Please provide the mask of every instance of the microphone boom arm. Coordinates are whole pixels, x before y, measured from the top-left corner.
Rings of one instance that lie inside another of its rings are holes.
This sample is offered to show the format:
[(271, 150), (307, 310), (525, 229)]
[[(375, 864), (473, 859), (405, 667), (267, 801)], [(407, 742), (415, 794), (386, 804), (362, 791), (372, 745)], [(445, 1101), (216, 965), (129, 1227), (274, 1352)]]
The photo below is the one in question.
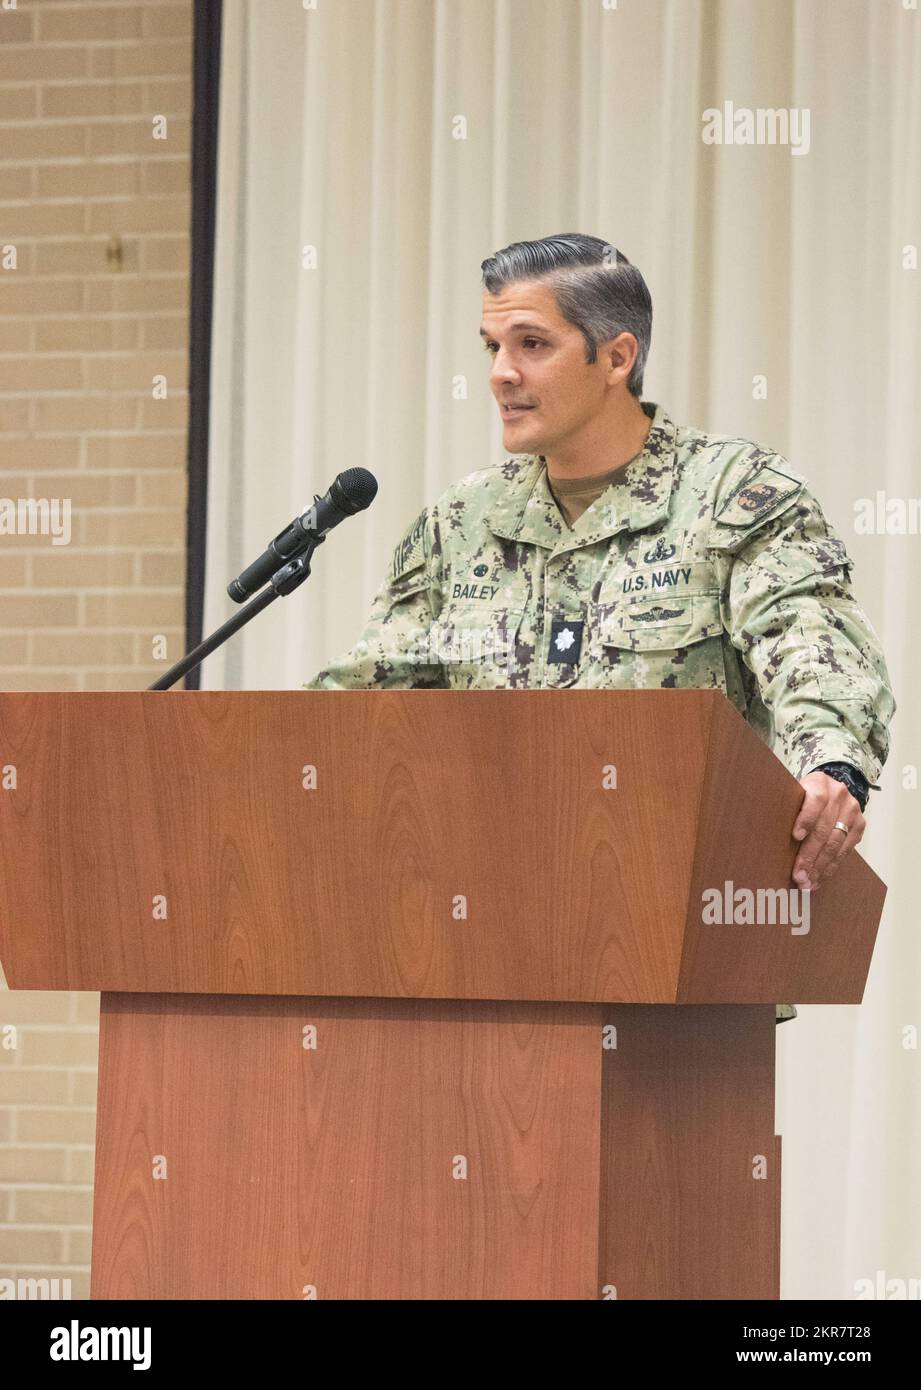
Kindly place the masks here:
[(176, 663), (161, 677), (146, 689), (150, 691), (168, 689), (189, 671), (197, 666), (233, 634), (278, 598), (288, 595), (301, 585), (310, 574), (310, 563), (314, 550), (325, 541), (326, 535), (314, 537), (300, 555), (290, 560), (271, 577), (265, 589), (254, 597), (218, 629)]

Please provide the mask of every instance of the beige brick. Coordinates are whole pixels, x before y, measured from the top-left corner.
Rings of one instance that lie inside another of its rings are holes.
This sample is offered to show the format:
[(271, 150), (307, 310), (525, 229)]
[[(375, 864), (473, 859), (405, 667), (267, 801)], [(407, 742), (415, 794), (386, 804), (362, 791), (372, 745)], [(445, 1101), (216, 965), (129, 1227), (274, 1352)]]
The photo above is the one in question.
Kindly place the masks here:
[(89, 312), (124, 312), (179, 309), (187, 308), (189, 297), (189, 285), (187, 277), (179, 275), (168, 277), (147, 278), (123, 276), (99, 281), (88, 281), (86, 307)]
[(59, 627), (75, 626), (78, 620), (77, 598), (73, 595), (32, 595), (15, 596), (6, 595), (0, 598), (0, 629)]
[(88, 140), (88, 153), (93, 156), (127, 155), (140, 156), (186, 154), (190, 148), (190, 121), (188, 117), (172, 116), (167, 115), (166, 138), (154, 138), (154, 124), (152, 116), (136, 120), (125, 118), (118, 122), (100, 122), (89, 127)]
[[(30, 119), (39, 115), (37, 95), (36, 89), (31, 87), (0, 87), (0, 119)], [(0, 15), (0, 26), (2, 26), (2, 15)], [(0, 37), (2, 37), (2, 27), (0, 27)]]
[[(0, 319), (0, 353), (27, 353), (31, 350), (32, 330), (32, 322), (25, 320), (11, 320)], [(2, 380), (3, 372), (2, 364), (0, 364), (0, 380)]]
[(83, 296), (82, 285), (71, 281), (56, 281), (17, 283), (7, 280), (3, 286), (3, 307), (6, 314), (23, 314), (34, 316), (47, 313), (56, 314), (81, 311)]
[(2, 374), (2, 389), (7, 392), (30, 391), (54, 391), (79, 390), (82, 384), (81, 360), (76, 357), (50, 357), (42, 359), (7, 360), (4, 364)]
[[(40, 275), (110, 275), (136, 272), (139, 264), (139, 244), (137, 238), (122, 238), (122, 259), (119, 269), (114, 269), (107, 257), (110, 238), (104, 235), (86, 236), (82, 240), (38, 243), (35, 248), (35, 274)], [(113, 228), (112, 235), (116, 234), (117, 229)]]
[[(88, 75), (90, 50), (83, 47), (54, 47), (47, 43), (19, 46), (9, 49), (5, 44), (0, 49), (0, 81), (26, 81), (32, 78), (49, 79), (83, 77)], [(5, 40), (7, 31), (4, 18), (0, 36)]]
[(16, 587), (26, 582), (27, 561), (25, 556), (9, 556), (0, 554), (0, 588)]
[(90, 1144), (95, 1143), (95, 1110), (80, 1110), (74, 1107), (55, 1110), (19, 1107), (17, 1118), (17, 1141), (26, 1144), (52, 1141), (57, 1143)]
[[(143, 188), (145, 194), (152, 195), (189, 192), (191, 185), (191, 168), (189, 159), (178, 158), (174, 159), (151, 159), (143, 162)], [(19, 196), (14, 193), (9, 196)]]
[(90, 1270), (82, 1271), (75, 1269), (69, 1269), (66, 1276), (70, 1279), (71, 1291), (71, 1299), (83, 1301), (90, 1299), (91, 1289)]
[(59, 1183), (65, 1181), (66, 1159), (66, 1149), (16, 1148), (0, 1149), (0, 1182), (38, 1182)]
[(0, 1261), (31, 1265), (60, 1264), (63, 1259), (63, 1236), (61, 1232), (50, 1230), (32, 1230), (19, 1226), (0, 1230)]
[(190, 219), (190, 199), (188, 195), (180, 195), (94, 203), (89, 208), (91, 234), (115, 229), (120, 236), (128, 232), (167, 231), (188, 231)]
[(71, 1022), (79, 1024), (88, 1024), (98, 1028), (100, 1017), (100, 1001), (101, 997), (99, 992), (73, 991), (69, 996), (72, 1008)]
[(60, 124), (48, 125), (35, 123), (13, 126), (6, 132), (0, 157), (6, 162), (20, 162), (43, 159), (57, 159), (85, 155), (88, 137), (86, 126)]
[(0, 1068), (0, 1104), (22, 1104), (55, 1105), (67, 1103), (69, 1099), (71, 1074), (66, 1071), (24, 1067), (12, 1068)]
[(35, 244), (27, 238), (21, 238), (14, 242), (4, 244), (7, 248), (4, 254), (8, 257), (11, 247), (15, 260), (15, 265), (5, 262), (1, 271), (3, 284), (8, 285), (19, 279), (28, 278), (34, 274), (35, 254)]
[(44, 474), (41, 478), (41, 495), (49, 497), (70, 497), (74, 508), (113, 507), (135, 506), (137, 498), (137, 479), (132, 472), (121, 474), (110, 472), (93, 473), (87, 471), (78, 473), (54, 474)]
[(190, 113), (192, 106), (192, 84), (188, 77), (166, 79), (162, 78), (152, 79), (145, 83), (144, 109), (169, 116), (176, 114), (183, 115)]
[(68, 1248), (68, 1263), (89, 1265), (91, 1259), (92, 1241), (91, 1231), (83, 1231), (71, 1230), (66, 1233)]
[(39, 28), (38, 37), (43, 41), (65, 41), (87, 42), (94, 40), (130, 39), (141, 37), (141, 7), (136, 5), (120, 7), (94, 8), (82, 3), (71, 8), (41, 7), (39, 13)]
[(43, 1024), (66, 1023), (70, 1016), (69, 994), (56, 991), (16, 990), (0, 991), (0, 1020), (16, 1024), (39, 1023)]
[(0, 603), (0, 628), (74, 627), (78, 618), (75, 594), (23, 594), (19, 595), (7, 595)]
[[(19, 636), (4, 636), (0, 649), (0, 660), (4, 668), (24, 665), (28, 659), (28, 638), (24, 635)], [(2, 689), (11, 690), (15, 688), (11, 683), (12, 675), (7, 669), (2, 682)], [(0, 1067), (3, 1062), (3, 1054), (0, 1050)]]
[(189, 337), (189, 320), (186, 312), (174, 315), (146, 318), (142, 322), (142, 345), (144, 349), (167, 348), (188, 351)]
[(190, 72), (192, 61), (192, 45), (185, 38), (170, 42), (158, 42), (146, 41), (141, 44), (122, 47), (95, 48), (91, 54), (91, 70), (94, 77), (113, 77), (117, 78), (161, 75)]
[(15, 1191), (15, 1222), (25, 1224), (86, 1227), (92, 1225), (92, 1189), (78, 1190), (30, 1189), (25, 1188)]
[(138, 545), (173, 546), (182, 547), (185, 539), (185, 517), (174, 509), (170, 510), (135, 512), (113, 514), (90, 512), (80, 516), (83, 545), (126, 547)]
[(67, 197), (126, 196), (140, 194), (142, 164), (135, 161), (105, 163), (97, 160), (63, 165), (43, 165), (37, 167), (38, 191), (40, 197)]
[[(0, 668), (3, 690), (11, 692), (76, 691), (81, 688), (79, 679), (73, 671), (52, 670), (38, 671), (16, 671)], [(19, 664), (24, 665), (29, 658), (27, 650), (23, 655)], [(3, 638), (4, 651), (9, 639)]]
[(177, 469), (185, 466), (187, 447), (187, 439), (185, 433), (176, 433), (153, 436), (133, 435), (115, 435), (86, 441), (86, 465), (88, 469)]
[(95, 1176), (95, 1154), (93, 1150), (71, 1149), (68, 1156), (67, 1180), (71, 1183), (80, 1185), (93, 1184)]
[(85, 362), (86, 384), (88, 390), (134, 391), (147, 394), (151, 393), (154, 376), (165, 375), (168, 381), (185, 384), (188, 371), (188, 362), (185, 354), (163, 350), (154, 352), (128, 354), (103, 358), (88, 358)]
[(0, 21), (2, 25), (1, 33), (4, 45), (9, 44), (29, 43), (35, 36), (33, 14), (24, 6), (17, 11), (7, 10), (0, 12)]
[[(47, 551), (52, 549), (53, 542), (50, 534), (42, 534), (39, 530), (34, 533), (25, 531), (18, 533), (3, 535), (3, 548), (15, 552)], [(78, 535), (78, 514), (72, 517), (71, 537), (67, 544), (76, 544)]]
[[(32, 172), (31, 168), (12, 166), (0, 166), (0, 198), (5, 200), (30, 198), (32, 189)], [(149, 186), (146, 191), (150, 192), (157, 191)], [(186, 167), (185, 172), (187, 177), (190, 170)], [(182, 162), (177, 161), (177, 166), (182, 167)]]
[(136, 349), (139, 343), (140, 325), (136, 319), (122, 319), (85, 316), (66, 320), (45, 319), (37, 325), (35, 348), (36, 352), (61, 352), (65, 351), (90, 352), (123, 350), (128, 351)]
[[(66, 668), (72, 666), (117, 666), (132, 665), (134, 657), (133, 637), (130, 633), (90, 634), (74, 632), (69, 634), (43, 634), (31, 638), (31, 662), (35, 668)], [(96, 1064), (96, 1053), (94, 1047), (70, 1058), (72, 1064)]]
[(24, 472), (74, 468), (79, 465), (80, 441), (75, 439), (48, 439), (0, 440), (0, 467), (20, 470)]
[[(148, 689), (153, 682), (160, 677), (171, 663), (166, 662), (156, 666), (146, 666), (136, 663), (132, 667), (119, 670), (112, 669), (105, 671), (88, 671), (84, 673), (82, 688), (86, 691), (142, 691)], [(176, 660), (181, 654), (177, 652)]]
[(143, 31), (145, 39), (150, 38), (160, 39), (190, 36), (192, 32), (192, 11), (191, 0), (182, 0), (182, 3), (166, 5), (145, 4), (143, 11)]
[[(62, 547), (57, 547), (48, 554), (34, 554), (31, 559), (32, 571), (32, 583), (36, 589), (51, 588), (82, 589), (119, 587), (132, 584), (134, 572), (134, 556), (122, 554), (74, 554)], [(15, 580), (5, 582), (5, 587), (10, 587)]]
[[(78, 397), (38, 400), (35, 404), (35, 432), (58, 433), (76, 431), (94, 433), (134, 429), (137, 420), (138, 402), (102, 394), (84, 394)], [(91, 461), (88, 466), (95, 466)]]
[[(141, 427), (146, 430), (181, 430), (184, 436), (188, 426), (189, 401), (188, 394), (184, 392), (171, 390), (170, 395), (164, 399), (146, 399), (142, 402), (141, 417)], [(183, 438), (183, 449), (186, 442)]]
[(0, 434), (23, 432), (28, 429), (29, 417), (29, 402), (22, 400), (6, 400), (0, 397)]
[(0, 1110), (0, 1143), (6, 1143), (10, 1141), (12, 1133), (12, 1116), (9, 1110)]
[(144, 273), (180, 271), (187, 273), (190, 265), (190, 242), (188, 237), (150, 236), (144, 238), (142, 245)]
[[(23, 1063), (28, 1066), (87, 1066), (94, 1067), (98, 1065), (98, 1033), (94, 1031), (70, 1029), (64, 1027), (41, 1030), (25, 1026), (21, 1034), (22, 1043), (21, 1050)], [(87, 640), (97, 644), (104, 639), (98, 636)], [(48, 637), (47, 641), (60, 640)], [(62, 992), (62, 998), (66, 999), (66, 993)], [(119, 643), (124, 641), (120, 636)]]
[(184, 597), (182, 593), (175, 595), (164, 593), (160, 595), (111, 594), (102, 596), (90, 596), (86, 598), (85, 622), (87, 627), (127, 628), (155, 632), (181, 627), (184, 621)]
[(75, 203), (34, 203), (30, 205), (6, 204), (0, 206), (0, 223), (4, 238), (16, 241), (29, 238), (81, 234), (85, 229), (86, 210), (82, 205)]
[(97, 1103), (97, 1071), (70, 1071), (69, 1076), (71, 1089), (69, 1100), (73, 1105), (95, 1107)]
[(184, 553), (171, 553), (169, 554), (145, 554), (141, 556), (140, 583), (144, 586), (161, 586), (178, 589), (185, 583), (186, 569), (186, 557)]
[(143, 101), (143, 88), (141, 83), (113, 83), (105, 81), (93, 84), (65, 83), (44, 85), (41, 90), (41, 115), (52, 118), (70, 116), (83, 117), (134, 115), (145, 109)]
[(142, 507), (173, 507), (184, 510), (188, 493), (188, 474), (187, 469), (172, 471), (153, 471), (140, 476), (140, 495), (139, 502)]
[[(165, 627), (158, 632), (137, 633), (135, 639), (135, 666), (139, 667), (145, 663), (156, 663), (156, 676), (151, 676), (145, 683), (146, 687), (155, 679), (159, 679), (173, 663), (179, 660), (185, 652), (184, 627), (171, 628)], [(154, 655), (153, 644), (154, 636), (157, 641), (157, 656)]]

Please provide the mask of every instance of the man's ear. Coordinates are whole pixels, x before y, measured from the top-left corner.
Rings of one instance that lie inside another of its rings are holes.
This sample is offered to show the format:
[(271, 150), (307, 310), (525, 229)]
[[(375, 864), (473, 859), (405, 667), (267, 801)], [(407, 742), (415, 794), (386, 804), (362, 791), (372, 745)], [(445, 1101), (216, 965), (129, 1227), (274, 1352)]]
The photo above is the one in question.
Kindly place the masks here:
[(613, 372), (621, 373), (624, 383), (628, 380), (638, 353), (638, 344), (634, 335), (625, 330), (615, 338), (608, 341), (599, 347), (599, 353), (603, 355), (607, 367)]

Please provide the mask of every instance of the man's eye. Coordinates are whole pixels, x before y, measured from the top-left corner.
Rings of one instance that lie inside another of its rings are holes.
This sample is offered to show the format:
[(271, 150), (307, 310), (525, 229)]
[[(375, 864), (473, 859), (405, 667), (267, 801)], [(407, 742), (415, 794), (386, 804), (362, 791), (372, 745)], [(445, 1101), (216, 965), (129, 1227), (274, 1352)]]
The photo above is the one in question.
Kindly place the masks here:
[[(544, 346), (544, 341), (531, 337), (522, 340), (524, 345), (533, 344), (539, 346)], [(484, 349), (487, 353), (491, 353), (495, 351), (497, 347), (495, 343), (486, 341), (484, 344)]]

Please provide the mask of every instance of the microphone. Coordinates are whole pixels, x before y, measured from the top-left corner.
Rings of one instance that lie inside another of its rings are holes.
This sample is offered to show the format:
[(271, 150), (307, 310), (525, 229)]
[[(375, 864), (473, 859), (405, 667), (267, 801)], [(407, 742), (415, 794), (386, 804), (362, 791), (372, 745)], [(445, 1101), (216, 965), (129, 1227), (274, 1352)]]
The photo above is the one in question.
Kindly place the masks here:
[(376, 496), (378, 484), (374, 475), (364, 468), (350, 468), (338, 474), (324, 496), (315, 495), (311, 507), (298, 516), (273, 539), (260, 557), (227, 586), (228, 597), (238, 603), (254, 594), (288, 561), (320, 543), (331, 530), (345, 519), (367, 508)]

